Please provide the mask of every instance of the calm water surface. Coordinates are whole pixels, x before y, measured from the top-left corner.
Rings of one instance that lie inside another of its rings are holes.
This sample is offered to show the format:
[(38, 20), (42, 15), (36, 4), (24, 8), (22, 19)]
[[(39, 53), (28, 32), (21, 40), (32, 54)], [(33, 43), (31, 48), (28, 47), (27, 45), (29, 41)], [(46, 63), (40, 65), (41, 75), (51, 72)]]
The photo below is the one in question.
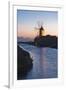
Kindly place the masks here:
[(49, 48), (44, 47), (46, 48), (40, 48), (30, 45), (24, 44), (20, 44), (20, 47), (24, 48), (25, 50), (29, 52), (33, 60), (33, 65), (32, 69), (28, 72), (25, 78), (26, 79), (35, 79), (48, 78), (57, 78), (57, 70), (58, 72), (57, 68), (58, 70), (57, 66), (58, 68), (57, 64), (58, 60), (57, 62), (57, 49)]

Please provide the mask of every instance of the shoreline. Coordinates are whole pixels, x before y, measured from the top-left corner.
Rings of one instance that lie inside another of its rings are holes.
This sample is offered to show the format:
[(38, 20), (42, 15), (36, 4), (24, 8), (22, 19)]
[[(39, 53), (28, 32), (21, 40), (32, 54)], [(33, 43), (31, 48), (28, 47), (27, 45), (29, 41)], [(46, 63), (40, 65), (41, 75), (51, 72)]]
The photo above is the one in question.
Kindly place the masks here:
[(56, 36), (52, 36), (48, 35), (47, 36), (35, 37), (34, 41), (30, 41), (24, 42), (20, 41), (22, 42), (17, 42), (18, 44), (22, 43), (26, 44), (31, 45), (42, 48), (43, 47), (48, 47), (58, 49), (58, 38)]
[(26, 76), (27, 74), (31, 69), (33, 65), (33, 61), (32, 58), (31, 58), (29, 53), (21, 48), (20, 47), (18, 44), (17, 48), (17, 52), (18, 50), (17, 55), (17, 78), (19, 81), (20, 77), (23, 78), (24, 78), (25, 74)]

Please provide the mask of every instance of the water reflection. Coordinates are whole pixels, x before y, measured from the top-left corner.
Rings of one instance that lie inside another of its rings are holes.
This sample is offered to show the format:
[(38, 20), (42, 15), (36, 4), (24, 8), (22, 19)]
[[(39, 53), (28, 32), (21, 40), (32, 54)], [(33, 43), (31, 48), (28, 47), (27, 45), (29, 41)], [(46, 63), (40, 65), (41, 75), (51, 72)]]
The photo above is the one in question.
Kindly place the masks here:
[(38, 48), (34, 46), (28, 45), (22, 45), (24, 44), (20, 45), (26, 50), (31, 53), (31, 54), (33, 58), (33, 67), (32, 68), (27, 74), (24, 78), (25, 79), (35, 79), (48, 78), (57, 78), (57, 50), (56, 49), (46, 48)]

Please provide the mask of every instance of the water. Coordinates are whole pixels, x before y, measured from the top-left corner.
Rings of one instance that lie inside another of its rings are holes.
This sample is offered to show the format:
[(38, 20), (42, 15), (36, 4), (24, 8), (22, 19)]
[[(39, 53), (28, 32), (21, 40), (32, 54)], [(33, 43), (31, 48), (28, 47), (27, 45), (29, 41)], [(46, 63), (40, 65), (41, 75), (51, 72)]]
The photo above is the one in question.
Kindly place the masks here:
[(58, 60), (57, 62), (57, 49), (49, 48), (44, 47), (46, 48), (39, 48), (31, 45), (25, 44), (20, 44), (20, 47), (24, 48), (24, 49), (30, 53), (31, 57), (33, 60), (33, 65), (32, 69), (28, 72), (25, 78), (26, 79), (39, 79), (44, 78), (42, 79), (47, 78), (57, 78), (57, 70), (58, 72), (57, 68), (58, 70), (57, 66), (58, 68), (57, 64)]

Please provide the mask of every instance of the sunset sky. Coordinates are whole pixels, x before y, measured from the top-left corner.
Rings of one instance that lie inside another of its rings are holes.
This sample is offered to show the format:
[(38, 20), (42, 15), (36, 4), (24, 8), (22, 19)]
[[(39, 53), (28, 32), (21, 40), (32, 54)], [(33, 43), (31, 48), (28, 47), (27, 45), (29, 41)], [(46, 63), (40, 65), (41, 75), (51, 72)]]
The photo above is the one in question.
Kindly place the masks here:
[(58, 36), (58, 15), (57, 11), (38, 11), (32, 10), (34, 11), (28, 10), (17, 10), (17, 33), (18, 37), (31, 38), (33, 38), (37, 36), (38, 34), (38, 30), (35, 29), (35, 27), (39, 27), (38, 26), (37, 22), (40, 22), (38, 21), (43, 22), (43, 26), (45, 30), (43, 33), (43, 35), (47, 35), (47, 34), (51, 35), (55, 35)]

